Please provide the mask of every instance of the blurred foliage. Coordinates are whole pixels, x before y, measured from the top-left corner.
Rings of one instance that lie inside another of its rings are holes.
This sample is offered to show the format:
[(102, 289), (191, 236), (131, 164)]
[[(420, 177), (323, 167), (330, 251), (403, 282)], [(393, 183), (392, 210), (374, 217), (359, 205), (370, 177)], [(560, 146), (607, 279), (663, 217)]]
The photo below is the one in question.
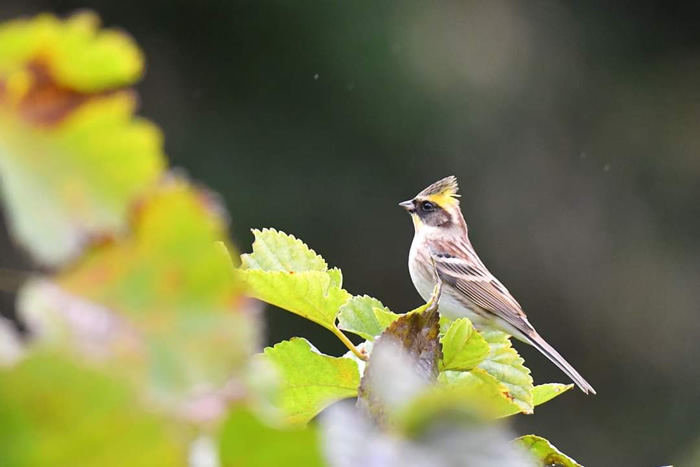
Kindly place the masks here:
[(162, 416), (145, 410), (140, 404), (139, 397), (124, 381), (96, 370), (84, 367), (60, 354), (37, 352), (14, 367), (0, 373), (0, 464), (4, 466), (81, 465), (123, 466), (126, 461), (130, 465), (143, 467), (162, 466), (186, 466), (187, 432), (184, 426), (175, 425)]
[(311, 467), (319, 467), (325, 465), (321, 452), (320, 443), (317, 431), (314, 427), (307, 426), (302, 428), (277, 428), (264, 424), (254, 415), (242, 409), (234, 409), (227, 417), (221, 431), (220, 441), (221, 465), (225, 467), (262, 467), (288, 465)]
[[(133, 200), (159, 177), (164, 164), (161, 133), (151, 122), (133, 117), (135, 98), (132, 92), (120, 87), (137, 81), (143, 67), (141, 52), (127, 35), (113, 31), (98, 32), (99, 21), (94, 14), (84, 13), (63, 21), (45, 14), (32, 20), (16, 20), (3, 25), (0, 31), (0, 163), (3, 195), (7, 202), (9, 226), (17, 241), (29, 249), (39, 262), (54, 266), (76, 255), (82, 244), (92, 237), (126, 230), (127, 211)], [(45, 238), (45, 232), (52, 232), (51, 242)]]

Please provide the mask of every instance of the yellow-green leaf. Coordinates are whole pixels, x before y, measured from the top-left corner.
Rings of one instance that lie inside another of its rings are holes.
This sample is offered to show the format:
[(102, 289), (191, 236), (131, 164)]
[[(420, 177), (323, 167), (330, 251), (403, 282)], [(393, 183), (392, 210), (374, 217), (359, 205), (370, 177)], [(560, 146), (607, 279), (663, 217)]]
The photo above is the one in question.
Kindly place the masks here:
[(338, 358), (322, 354), (303, 338), (294, 338), (288, 341), (284, 341), (270, 348), (266, 348), (262, 357), (272, 364), (279, 374), (279, 394), (278, 405), (287, 421), (294, 424), (305, 424), (326, 407), (337, 400), (356, 396), (360, 380), (357, 363), (351, 359), (342, 357)]
[(242, 255), (242, 269), (253, 269), (265, 271), (294, 272), (316, 271), (325, 272), (329, 269), (324, 259), (313, 251), (303, 242), (292, 235), (272, 229), (253, 229), (254, 240), (252, 253)]
[(247, 314), (238, 312), (241, 291), (235, 279), (230, 257), (219, 242), (226, 236), (225, 224), (204, 194), (176, 178), (148, 195), (133, 218), (132, 233), (116, 242), (94, 248), (71, 268), (58, 276), (57, 283), (66, 292), (95, 302), (125, 317), (144, 338), (151, 379), (162, 389), (184, 394), (198, 384), (221, 385), (243, 366), (251, 353), (257, 337), (255, 323)]
[(444, 336), (441, 339), (443, 357), (441, 361), (441, 370), (449, 370), (466, 371), (478, 366), (490, 352), (490, 348), (488, 343), (474, 328), (471, 322), (466, 318), (462, 318), (452, 322)]
[(0, 104), (0, 185), (6, 206), (11, 234), (42, 263), (54, 266), (75, 256), (91, 237), (124, 232), (128, 223), (127, 214), (135, 199), (159, 178), (165, 163), (161, 132), (147, 120), (132, 118), (136, 100), (132, 94), (123, 92), (87, 101), (70, 112), (59, 124), (43, 127), (39, 123), (20, 119), (19, 109), (9, 109)]
[(379, 300), (365, 295), (366, 296), (355, 296), (340, 307), (338, 318), (339, 328), (356, 334), (368, 340), (373, 341), (392, 323), (401, 316), (392, 312), (382, 304)]
[[(547, 402), (561, 394), (571, 389), (573, 387), (572, 383), (568, 385), (556, 383), (550, 383), (539, 385), (534, 387), (533, 392), (533, 406), (535, 407)], [(522, 409), (514, 403), (507, 406), (504, 406), (502, 410), (496, 413), (497, 417), (505, 417), (517, 414), (522, 413)]]
[(253, 230), (255, 237), (252, 253), (242, 255), (241, 262), (240, 276), (246, 284), (249, 294), (258, 299), (299, 315), (332, 330), (335, 329), (336, 317), (341, 306), (350, 299), (351, 295), (342, 288), (342, 275), (339, 269), (329, 269), (325, 261), (301, 241), (290, 235), (271, 229)]
[(515, 441), (526, 449), (542, 467), (554, 466), (561, 467), (582, 467), (579, 463), (562, 453), (548, 441), (541, 437), (534, 435), (524, 435)]
[(533, 413), (533, 381), (528, 368), (524, 366), (524, 361), (512, 346), (509, 335), (495, 330), (486, 330), (481, 332), (482, 337), (489, 343), (490, 352), (478, 367), (484, 370), (493, 376), (507, 388), (509, 396), (523, 413)]
[(150, 467), (158, 465), (187, 466), (187, 437), (172, 423), (159, 417), (140, 405), (140, 398), (123, 383), (115, 378), (81, 366), (56, 355), (46, 354), (35, 354), (10, 369), (0, 370), (0, 465), (17, 467), (74, 465), (99, 465), (103, 467)]
[(486, 420), (497, 418), (499, 414), (515, 406), (510, 399), (506, 396), (507, 388), (495, 378), (479, 368), (467, 372), (445, 371), (439, 375), (438, 382), (413, 401), (402, 413), (400, 419), (404, 429), (411, 431), (427, 426), (430, 420), (437, 419), (448, 414), (459, 414), (473, 419)]
[(76, 256), (84, 245), (94, 238), (125, 233), (128, 211), (137, 197), (160, 177), (165, 163), (162, 136), (158, 128), (146, 120), (133, 118), (137, 98), (131, 91), (120, 88), (136, 81), (142, 73), (143, 59), (140, 50), (125, 33), (99, 29), (99, 17), (85, 11), (63, 21), (49, 14), (0, 24), (0, 185), (7, 208), (9, 228), (14, 237), (42, 264), (56, 266)]
[(535, 386), (533, 390), (533, 404), (536, 406), (545, 403), (569, 390), (573, 388), (573, 384), (549, 383)]
[(351, 296), (348, 292), (333, 285), (330, 275), (324, 272), (310, 271), (298, 273), (284, 272), (270, 272), (258, 270), (243, 270), (241, 276), (246, 284), (250, 294), (258, 299), (299, 315), (317, 323), (329, 329), (333, 329), (338, 310)]
[(143, 72), (144, 60), (142, 53), (131, 38), (123, 32), (114, 30), (100, 30), (99, 17), (92, 12), (82, 12), (62, 21), (51, 14), (43, 14), (33, 18), (10, 21), (0, 26), (0, 79), (22, 70), (31, 65), (44, 67), (52, 80), (66, 88), (82, 92), (96, 92), (131, 84), (137, 80)]
[(315, 427), (308, 426), (301, 428), (277, 428), (266, 425), (249, 412), (241, 408), (236, 408), (229, 415), (223, 426), (219, 440), (221, 463), (222, 467), (267, 467), (288, 465), (290, 466), (321, 467), (326, 465), (321, 454), (320, 441)]

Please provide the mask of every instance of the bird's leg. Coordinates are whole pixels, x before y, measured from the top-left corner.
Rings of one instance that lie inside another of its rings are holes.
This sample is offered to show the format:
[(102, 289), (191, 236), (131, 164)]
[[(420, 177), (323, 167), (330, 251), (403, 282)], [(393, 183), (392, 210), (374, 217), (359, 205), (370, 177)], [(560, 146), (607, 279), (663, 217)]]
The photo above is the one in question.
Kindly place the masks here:
[(439, 300), (441, 295), (442, 285), (442, 280), (438, 274), (436, 264), (434, 258), (431, 257), (433, 267), (433, 271), (435, 275), (436, 283), (430, 298), (426, 304), (425, 312), (432, 312), (437, 310)]

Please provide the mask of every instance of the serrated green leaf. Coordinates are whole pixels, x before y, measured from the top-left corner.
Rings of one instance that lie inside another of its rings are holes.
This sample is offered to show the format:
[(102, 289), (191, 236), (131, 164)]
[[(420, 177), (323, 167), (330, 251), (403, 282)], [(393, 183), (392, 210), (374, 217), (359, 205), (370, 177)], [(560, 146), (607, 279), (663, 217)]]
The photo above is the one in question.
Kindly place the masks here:
[(279, 374), (280, 382), (278, 406), (282, 409), (285, 418), (289, 423), (298, 424), (306, 423), (326, 407), (335, 401), (356, 396), (360, 382), (360, 376), (356, 362), (348, 358), (327, 356), (319, 352), (304, 338), (293, 338), (277, 344), (273, 347), (265, 349), (262, 357), (272, 364)]
[(478, 367), (484, 370), (493, 376), (507, 387), (509, 396), (523, 413), (533, 413), (533, 381), (528, 368), (524, 366), (524, 361), (512, 346), (509, 335), (495, 330), (483, 330), (480, 335), (489, 343), (490, 352)]
[(291, 235), (271, 229), (253, 230), (255, 237), (253, 245), (253, 253), (241, 255), (242, 262), (240, 276), (246, 284), (250, 295), (258, 299), (299, 315), (336, 332), (335, 321), (340, 307), (351, 298), (350, 294), (342, 288), (342, 273), (337, 267), (329, 270), (325, 261), (305, 244)]
[(325, 327), (332, 330), (335, 326), (335, 321), (339, 308), (352, 297), (348, 292), (333, 285), (332, 277), (327, 272), (311, 271), (297, 273), (289, 272), (270, 272), (259, 270), (241, 270), (241, 277), (245, 283), (251, 296), (301, 316)]
[(342, 288), (343, 280), (342, 271), (338, 268), (332, 268), (327, 271), (327, 273), (330, 278), (330, 287)]
[(17, 467), (99, 465), (105, 467), (121, 467), (125, 465), (140, 467), (164, 466), (187, 466), (187, 437), (169, 420), (162, 419), (139, 405), (140, 397), (128, 388), (123, 381), (77, 364), (54, 354), (36, 353), (9, 370), (0, 370), (0, 465)]
[(534, 435), (526, 435), (514, 440), (519, 444), (525, 448), (538, 462), (542, 467), (554, 466), (561, 467), (582, 467), (579, 463), (562, 453), (547, 440), (541, 437)]
[(236, 408), (228, 417), (224, 424), (219, 440), (221, 464), (224, 467), (267, 467), (287, 465), (309, 467), (321, 467), (326, 465), (321, 454), (320, 443), (315, 427), (310, 426), (294, 429), (281, 429), (272, 427), (263, 423), (252, 414), (244, 409)]
[(255, 239), (252, 246), (254, 252), (242, 255), (242, 269), (251, 269), (275, 272), (297, 272), (315, 271), (324, 272), (328, 271), (328, 266), (324, 259), (313, 251), (303, 242), (292, 235), (272, 229), (253, 229)]
[(466, 318), (461, 318), (452, 322), (444, 336), (441, 339), (443, 357), (441, 361), (441, 370), (445, 370), (468, 371), (480, 364), (490, 352), (490, 348), (488, 343), (474, 328), (471, 322)]
[(378, 336), (392, 323), (401, 316), (392, 312), (382, 304), (379, 300), (365, 295), (366, 296), (354, 296), (341, 307), (338, 316), (339, 328), (358, 335), (368, 340), (373, 341)]

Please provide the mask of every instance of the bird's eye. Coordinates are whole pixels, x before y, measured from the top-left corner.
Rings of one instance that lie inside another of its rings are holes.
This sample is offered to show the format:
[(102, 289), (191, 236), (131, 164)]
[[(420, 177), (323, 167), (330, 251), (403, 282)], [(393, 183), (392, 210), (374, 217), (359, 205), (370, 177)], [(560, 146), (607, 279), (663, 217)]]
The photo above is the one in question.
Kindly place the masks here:
[(421, 207), (422, 211), (427, 212), (431, 212), (435, 210), (435, 205), (429, 201), (425, 201), (421, 203)]

